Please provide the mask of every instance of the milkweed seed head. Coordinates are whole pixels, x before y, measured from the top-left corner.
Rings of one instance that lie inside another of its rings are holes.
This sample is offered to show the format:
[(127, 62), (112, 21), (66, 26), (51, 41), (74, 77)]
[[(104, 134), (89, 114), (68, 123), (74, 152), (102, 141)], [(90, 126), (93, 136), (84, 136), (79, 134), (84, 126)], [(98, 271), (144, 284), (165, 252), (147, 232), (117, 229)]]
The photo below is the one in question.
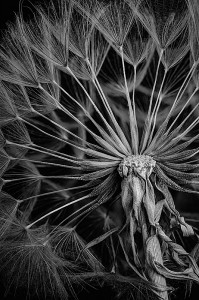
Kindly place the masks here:
[(57, 0), (32, 7), (30, 20), (25, 20), (22, 9), (14, 24), (9, 24), (0, 41), (0, 269), (1, 277), (16, 294), (21, 288), (27, 292), (27, 298), (56, 299), (77, 298), (79, 289), (87, 285), (101, 286), (108, 283), (117, 297), (162, 299), (167, 300), (171, 291), (182, 281), (188, 284), (199, 283), (199, 269), (197, 264), (199, 244), (197, 222), (176, 210), (174, 192), (199, 194), (199, 175), (199, 130), (198, 100), (199, 94), (199, 6), (197, 0), (115, 0), (107, 2), (96, 0)]

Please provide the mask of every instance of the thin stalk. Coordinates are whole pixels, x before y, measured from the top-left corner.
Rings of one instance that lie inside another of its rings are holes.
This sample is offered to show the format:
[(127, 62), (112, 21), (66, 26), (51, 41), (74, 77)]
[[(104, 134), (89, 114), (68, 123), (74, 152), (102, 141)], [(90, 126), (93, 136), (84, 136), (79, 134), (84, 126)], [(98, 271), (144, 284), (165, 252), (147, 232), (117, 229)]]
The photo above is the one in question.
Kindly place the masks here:
[[(133, 109), (132, 106), (129, 91), (127, 82), (125, 66), (124, 61), (124, 57), (123, 48), (121, 45), (120, 49), (120, 53), (122, 62), (122, 67), (124, 80), (125, 86), (125, 92), (127, 100), (129, 112), (130, 131), (131, 135), (131, 145), (133, 152), (133, 154), (137, 155), (138, 153), (138, 138), (136, 130), (136, 117), (134, 113), (135, 111), (135, 106)], [(134, 103), (133, 104), (134, 106)]]
[[(95, 126), (99, 131), (108, 143), (109, 141), (113, 146), (113, 147), (117, 148), (119, 151), (123, 151), (124, 150), (123, 147), (118, 146), (118, 144), (106, 133), (98, 123), (94, 120), (83, 106), (78, 103), (77, 103), (81, 108), (84, 112), (85, 114), (89, 119)], [(94, 135), (100, 137), (97, 135), (86, 126), (84, 122), (82, 122), (80, 118), (77, 118), (73, 116), (73, 114), (68, 111), (63, 105), (59, 104), (58, 104), (61, 110), (72, 118), (83, 128), (89, 132), (94, 136)], [(58, 85), (61, 91), (62, 90), (67, 96), (68, 94), (65, 89)], [(126, 150), (125, 149), (124, 154), (126, 153)]]
[[(165, 133), (166, 134), (168, 134), (171, 129), (176, 122), (179, 117), (189, 103), (192, 99), (192, 98), (198, 90), (199, 88), (197, 87), (192, 93), (189, 98), (184, 105), (178, 114), (175, 118), (174, 120)], [(198, 104), (192, 109), (191, 113), (193, 113), (193, 111), (197, 108)], [(188, 117), (187, 115), (186, 119), (187, 121), (187, 117)], [(190, 112), (189, 115), (190, 117)], [(184, 119), (183, 122), (184, 124)]]
[[(100, 155), (100, 157), (103, 156), (105, 157), (106, 156), (110, 158), (112, 157), (109, 155), (107, 155), (103, 153), (101, 153), (91, 149), (84, 149), (74, 144), (67, 142), (69, 144), (75, 147), (87, 152), (87, 153), (91, 153), (92, 151), (93, 155), (95, 153)], [(36, 111), (36, 113), (53, 124), (54, 125), (60, 128), (65, 131), (69, 132), (70, 134), (70, 130), (68, 130), (59, 124), (50, 119), (44, 115), (43, 115), (40, 113)], [(109, 144), (105, 143), (108, 148), (107, 150), (111, 151), (109, 150), (111, 149), (107, 146), (110, 146), (112, 148)], [(119, 153), (119, 154), (122, 158), (123, 156)], [(117, 149), (114, 149), (114, 153), (116, 150)], [(115, 158), (117, 159), (118, 157), (116, 156)], [(74, 135), (77, 137), (79, 136)], [(102, 138), (101, 140), (103, 140)], [(118, 151), (116, 152), (118, 153)]]
[(162, 80), (160, 88), (158, 94), (156, 102), (152, 113), (151, 116), (149, 123), (149, 125), (150, 127), (153, 121), (153, 127), (152, 127), (148, 141), (148, 143), (149, 145), (152, 139), (156, 124), (157, 117), (158, 113), (163, 97), (161, 97), (161, 95), (163, 87), (167, 73), (167, 71), (169, 70), (165, 69), (164, 75)]
[(140, 148), (140, 152), (141, 154), (144, 150), (146, 146), (148, 140), (150, 129), (149, 123), (152, 107), (153, 99), (157, 82), (159, 71), (161, 61), (164, 51), (165, 50), (161, 50), (159, 57), (159, 58), (156, 71), (155, 78), (152, 90), (151, 95), (149, 102), (149, 106), (147, 116), (144, 127)]
[[(37, 126), (31, 123), (25, 119), (19, 117), (20, 120), (27, 124), (31, 126), (42, 133), (52, 138), (69, 145), (74, 147), (82, 151), (86, 151), (86, 148), (82, 148), (81, 146), (77, 146), (77, 145), (70, 142), (66, 139), (58, 137), (47, 132), (43, 130)], [(99, 146), (96, 145), (88, 142), (86, 140), (85, 144), (90, 147), (95, 147), (95, 148), (100, 150), (101, 151), (105, 150)], [(78, 139), (80, 139), (80, 142), (83, 142), (82, 138), (74, 134), (68, 130), (68, 133), (69, 131), (71, 135)], [(72, 156), (65, 154), (62, 155), (73, 158)], [(56, 121), (55, 124), (57, 124)]]
[[(76, 187), (70, 187), (72, 188), (67, 188), (55, 190), (50, 192), (43, 193), (38, 195), (31, 196), (23, 199), (17, 200), (21, 203), (27, 201), (28, 201), (35, 198), (35, 197), (37, 198), (45, 196), (53, 195), (59, 193), (61, 193), (71, 191), (77, 189)], [(66, 200), (65, 198), (64, 201)]]
[[(139, 143), (139, 136), (138, 125), (136, 112), (135, 103), (135, 91), (136, 87), (137, 73), (136, 66), (134, 66), (134, 73), (133, 88), (132, 100), (133, 106), (133, 110), (135, 121), (135, 128), (137, 139), (137, 143)], [(138, 149), (138, 146), (137, 147)]]
[[(106, 139), (109, 142), (116, 148), (120, 151), (121, 151), (121, 147), (118, 147), (118, 144), (112, 139), (111, 138), (101, 127), (92, 117), (86, 109), (76, 100), (72, 97), (71, 97), (76, 104), (82, 109), (85, 114), (102, 134)], [(75, 117), (74, 116), (74, 115), (67, 110), (64, 106), (59, 103), (60, 109), (76, 121), (77, 123), (78, 124), (88, 131), (89, 130), (86, 125), (82, 121)], [(61, 87), (60, 85), (55, 82), (54, 82), (59, 88), (62, 92), (63, 91), (68, 97), (69, 95), (66, 90)], [(104, 124), (107, 126), (108, 122), (107, 124)]]
[[(80, 145), (84, 148), (86, 148), (86, 144), (87, 134), (85, 128), (79, 125), (78, 126), (78, 136), (80, 136), (83, 141), (82, 140), (82, 145)], [(76, 157), (80, 159), (84, 159), (85, 153), (81, 151), (76, 151)], [(84, 118), (84, 116), (80, 115), (79, 116), (80, 121), (84, 124), (85, 123)]]
[(176, 96), (172, 106), (166, 118), (162, 124), (159, 128), (156, 134), (151, 142), (151, 144), (149, 145), (147, 150), (152, 149), (154, 145), (158, 143), (158, 139), (165, 133), (166, 127), (168, 123), (173, 111), (176, 107), (177, 103), (179, 102), (191, 79), (191, 75), (192, 75), (196, 66), (196, 64), (195, 62), (183, 82)]
[[(85, 213), (83, 211), (80, 215), (79, 212), (80, 212), (87, 207), (93, 204), (89, 202), (89, 203), (86, 204), (80, 208), (76, 210), (68, 216), (65, 218), (60, 222), (59, 223), (59, 224), (52, 229), (51, 234), (57, 229), (64, 223), (64, 226), (67, 227), (77, 219)], [(76, 215), (74, 214), (78, 214), (78, 216), (74, 217), (72, 220), (67, 223), (66, 222), (70, 217)], [(77, 227), (76, 224), (75, 227)]]
[(134, 265), (133, 266), (129, 259), (128, 254), (126, 252), (124, 243), (121, 236), (119, 235), (118, 234), (119, 241), (123, 251), (126, 261), (131, 268), (141, 279), (146, 280), (146, 279), (145, 275), (140, 273)]
[[(11, 179), (5, 179), (3, 180), (5, 184), (6, 183), (17, 182), (22, 181), (37, 180), (41, 180), (46, 181), (48, 180), (43, 180), (46, 179), (64, 179), (64, 176), (55, 176), (57, 175), (53, 176), (39, 175), (35, 176), (31, 176), (27, 175), (26, 177), (23, 177)], [(17, 175), (19, 174), (15, 174), (13, 175)]]
[(197, 117), (190, 125), (187, 129), (182, 132), (184, 133), (182, 133), (177, 137), (176, 138), (182, 137), (181, 138), (185, 136), (192, 128), (193, 130), (193, 127), (197, 125), (199, 122), (199, 117)]
[[(35, 160), (27, 158), (13, 157), (9, 157), (9, 160), (12, 161), (16, 160), (19, 161), (31, 162), (50, 166), (54, 166), (58, 167), (56, 166), (63, 168), (69, 168), (78, 169), (79, 171), (79, 167), (64, 165), (56, 163), (46, 162), (41, 161), (39, 160)], [(19, 146), (21, 146), (20, 144)], [(23, 148), (25, 148), (24, 146)]]
[[(89, 214), (92, 208), (93, 204), (89, 202), (89, 203), (86, 204), (80, 208), (76, 210), (68, 216), (62, 221), (61, 222), (60, 224), (59, 222), (58, 228), (63, 222), (67, 228), (68, 227), (72, 224), (70, 223), (74, 223), (74, 221), (78, 219), (83, 215), (87, 213), (88, 210), (89, 212)], [(73, 217), (74, 218), (66, 223), (67, 220), (71, 218), (73, 216), (76, 215), (78, 216)], [(80, 212), (89, 206), (92, 206), (86, 210), (82, 212)], [(78, 223), (74, 226), (77, 227)]]
[[(113, 147), (107, 141), (96, 134), (91, 130), (76, 117), (70, 112), (60, 103), (59, 103), (57, 99), (52, 96), (51, 96), (54, 100), (56, 103), (57, 107), (69, 116), (79, 124), (85, 128), (97, 141), (109, 151), (110, 151), (121, 157), (123, 157), (124, 156), (120, 153)], [(56, 122), (57, 126), (59, 125)], [(62, 89), (61, 86), (60, 88)]]
[[(76, 118), (76, 122), (81, 126), (88, 132), (90, 133), (97, 142), (107, 150), (122, 158), (125, 155), (120, 152), (122, 150), (119, 148), (119, 152), (118, 150), (117, 149), (118, 147), (114, 145), (113, 146), (109, 143), (110, 139), (110, 138), (105, 132), (101, 131), (100, 127), (93, 119), (93, 121), (98, 129), (103, 133), (104, 133), (104, 138), (101, 137), (88, 128), (85, 124), (81, 122), (78, 118), (74, 117), (72, 113), (71, 113), (67, 110), (60, 104), (59, 105), (60, 109), (68, 115), (73, 117), (74, 121)], [(112, 140), (111, 141), (112, 143)]]
[(87, 196), (84, 196), (73, 201), (69, 203), (67, 203), (63, 205), (62, 206), (55, 209), (44, 215), (27, 226), (26, 225), (26, 229), (30, 229), (31, 227), (45, 218), (56, 212), (69, 206), (74, 204), (87, 198), (89, 198), (89, 195), (85, 195)]
[[(46, 151), (47, 150), (49, 149), (39, 146), (37, 147), (42, 149), (38, 149), (34, 147), (32, 147), (36, 145), (32, 144), (31, 145), (33, 146), (26, 145), (16, 143), (8, 141), (6, 141), (6, 144), (11, 145), (15, 145), (19, 147), (31, 150), (38, 152), (55, 157), (62, 160), (67, 161), (74, 163), (78, 163), (74, 161), (65, 157), (58, 155), (57, 154)], [(73, 166), (69, 166), (67, 167), (71, 167)], [(78, 169), (80, 168), (76, 167), (74, 168), (78, 168)]]
[[(189, 126), (186, 130), (182, 130), (184, 131), (180, 134), (179, 133), (180, 130), (185, 123), (193, 113), (199, 106), (199, 103), (197, 103), (193, 108), (189, 114), (186, 117), (170, 134), (170, 135), (174, 135), (172, 134), (176, 133), (176, 137), (173, 138), (173, 141), (179, 140), (185, 137), (188, 132), (189, 134), (189, 132), (193, 127), (197, 125), (199, 121), (198, 116)], [(189, 139), (190, 143), (196, 139), (198, 135), (195, 135), (193, 138)], [(165, 135), (168, 135), (171, 128), (171, 125), (167, 131), (166, 131)], [(166, 142), (161, 145), (162, 148), (164, 146)], [(191, 94), (190, 98), (190, 100), (192, 96)], [(174, 122), (171, 124), (172, 125)], [(158, 147), (157, 149), (159, 149)]]
[(125, 145), (125, 151), (127, 148), (130, 153), (131, 151), (131, 149), (129, 144), (124, 134), (124, 133), (118, 123), (108, 102), (102, 88), (92, 67), (89, 60), (87, 58), (86, 61), (91, 70), (92, 74), (92, 81), (96, 88), (99, 94), (106, 109), (112, 121), (119, 136), (122, 142), (122, 149)]
[[(123, 145), (123, 143), (121, 143), (121, 141), (119, 137), (117, 136), (115, 132), (106, 120), (100, 111), (97, 107), (93, 100), (92, 100), (90, 96), (85, 88), (78, 79), (69, 67), (67, 67), (67, 69), (69, 72), (77, 82), (79, 85), (83, 90), (85, 94), (88, 98), (97, 112), (100, 116), (104, 122), (104, 123), (107, 127), (109, 131), (116, 141)], [(105, 95), (104, 96), (103, 100), (107, 102)], [(127, 154), (129, 150), (127, 151), (128, 148), (126, 150)], [(128, 147), (128, 142), (127, 141), (127, 145)], [(123, 137), (122, 141), (124, 139)]]
[[(48, 116), (42, 114), (39, 112), (35, 110), (33, 110), (33, 112), (45, 119), (47, 120), (54, 125), (66, 132), (75, 137), (80, 139), (81, 141), (81, 138), (74, 134), (69, 130), (64, 127), (58, 123), (57, 123), (51, 119), (47, 117)], [(17, 118), (22, 120), (24, 120), (20, 117)], [(55, 99), (52, 95), (51, 97), (54, 99)]]
[(172, 106), (166, 119), (164, 122), (167, 122), (169, 120), (172, 113), (179, 101), (184, 93), (184, 92), (188, 85), (190, 80), (191, 80), (194, 70), (196, 66), (196, 63), (194, 63), (191, 68), (182, 84), (176, 96)]

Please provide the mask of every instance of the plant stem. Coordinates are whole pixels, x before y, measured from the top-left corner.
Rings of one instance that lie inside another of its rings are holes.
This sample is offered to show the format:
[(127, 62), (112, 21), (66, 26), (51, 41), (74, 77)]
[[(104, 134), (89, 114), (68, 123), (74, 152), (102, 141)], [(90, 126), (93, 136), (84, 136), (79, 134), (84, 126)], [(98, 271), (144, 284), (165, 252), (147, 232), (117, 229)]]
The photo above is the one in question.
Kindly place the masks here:
[[(161, 288), (164, 289), (165, 287), (165, 290), (156, 291), (156, 293), (160, 298), (161, 299), (168, 300), (168, 293), (166, 289), (167, 286), (165, 277), (159, 274), (151, 267), (148, 270), (148, 274), (151, 280), (157, 287), (157, 288)], [(153, 257), (154, 261), (162, 265), (163, 263), (162, 253), (160, 243), (158, 238), (155, 234), (152, 238), (152, 247), (150, 247), (150, 255)], [(149, 255), (149, 253), (146, 254)]]
[[(161, 246), (158, 238), (154, 230), (156, 221), (154, 216), (155, 214), (155, 197), (152, 184), (150, 183), (149, 174), (147, 168), (145, 170), (145, 175), (142, 168), (142, 173), (136, 173), (140, 170), (135, 168), (132, 174), (130, 174), (126, 177), (124, 177), (121, 185), (122, 191), (121, 195), (123, 208), (126, 216), (126, 221), (130, 228), (131, 248), (133, 255), (133, 263), (127, 255), (128, 251), (126, 249), (126, 261), (132, 269), (132, 266), (138, 270), (144, 270), (145, 275), (150, 279), (151, 283), (155, 285), (154, 293), (158, 295), (163, 300), (168, 300), (167, 286), (165, 277), (159, 274), (154, 268), (154, 262), (163, 265), (163, 260)], [(137, 230), (141, 233), (142, 237), (143, 251), (138, 250), (134, 236)], [(151, 189), (148, 189), (150, 185)]]

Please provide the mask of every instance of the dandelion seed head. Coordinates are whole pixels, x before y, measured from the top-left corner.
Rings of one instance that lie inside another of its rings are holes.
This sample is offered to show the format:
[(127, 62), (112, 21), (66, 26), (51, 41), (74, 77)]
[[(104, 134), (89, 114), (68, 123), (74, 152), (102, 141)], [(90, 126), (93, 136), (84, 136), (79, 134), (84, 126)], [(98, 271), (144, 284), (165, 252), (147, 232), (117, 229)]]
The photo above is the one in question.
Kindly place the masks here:
[(44, 8), (36, 6), (31, 20), (25, 21), (22, 16), (16, 18), (16, 25), (9, 26), (0, 47), (0, 187), (2, 191), (0, 197), (0, 261), (14, 284), (18, 282), (41, 292), (44, 299), (52, 292), (65, 300), (74, 283), (98, 279), (102, 282), (125, 282), (131, 295), (134, 287), (145, 294), (146, 287), (164, 300), (168, 300), (168, 278), (199, 282), (199, 269), (195, 259), (189, 252), (184, 237), (198, 239), (195, 230), (177, 210), (170, 190), (199, 194), (198, 153), (199, 122), (198, 111), (199, 104), (198, 61), (198, 9), (197, 0), (188, 1), (156, 0), (115, 0), (108, 3), (96, 0), (51, 0)]
[(121, 177), (127, 177), (132, 174), (140, 176), (145, 179), (150, 176), (156, 164), (155, 160), (151, 157), (147, 155), (130, 155), (132, 156), (125, 157), (119, 165), (118, 170), (119, 173)]

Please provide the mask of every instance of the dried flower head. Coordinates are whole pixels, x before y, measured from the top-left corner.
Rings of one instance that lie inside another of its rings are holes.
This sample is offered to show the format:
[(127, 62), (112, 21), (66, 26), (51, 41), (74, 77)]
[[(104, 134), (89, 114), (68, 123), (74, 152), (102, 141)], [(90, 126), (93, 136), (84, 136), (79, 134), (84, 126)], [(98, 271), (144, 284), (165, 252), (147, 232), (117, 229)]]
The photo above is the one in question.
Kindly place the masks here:
[[(199, 245), (197, 232), (176, 209), (172, 191), (177, 191), (198, 194), (199, 177), (198, 114), (199, 77), (198, 72), (199, 58), (198, 54), (199, 40), (198, 20), (199, 8), (197, 0), (123, 0), (115, 0), (110, 2), (77, 0), (57, 0), (49, 2), (47, 6), (36, 6), (33, 18), (29, 22), (25, 22), (21, 13), (14, 25), (9, 25), (0, 46), (0, 165), (1, 182), (0, 209), (0, 256), (2, 274), (6, 271), (10, 287), (27, 286), (30, 299), (32, 293), (48, 298), (66, 299), (68, 294), (76, 295), (76, 286), (85, 283), (108, 283), (117, 288), (120, 297), (139, 297), (168, 299), (173, 282), (182, 280), (190, 284), (194, 282), (199, 283), (199, 269), (197, 263)], [(186, 239), (190, 239), (193, 248), (187, 247)]]

